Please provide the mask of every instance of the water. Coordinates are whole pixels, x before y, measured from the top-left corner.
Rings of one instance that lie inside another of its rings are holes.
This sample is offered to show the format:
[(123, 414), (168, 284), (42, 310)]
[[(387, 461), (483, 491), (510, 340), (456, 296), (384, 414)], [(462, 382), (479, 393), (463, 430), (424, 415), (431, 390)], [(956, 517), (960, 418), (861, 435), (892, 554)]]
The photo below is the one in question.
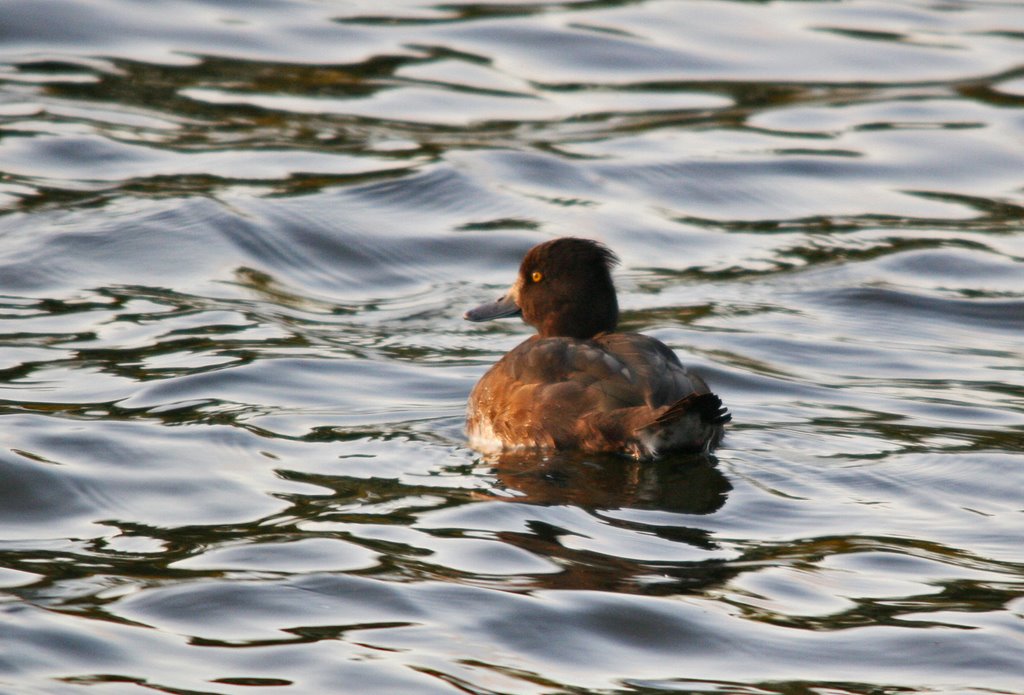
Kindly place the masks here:
[[(0, 5), (0, 686), (2, 693), (376, 693), (1021, 693), (1024, 684), (1024, 5), (977, 1), (447, 3), (10, 0)], [(515, 455), (486, 460), (466, 448), (462, 427), (465, 396), (487, 366), (529, 333), (518, 321), (468, 325), (460, 314), (506, 286), (529, 245), (568, 233), (605, 240), (624, 260), (617, 274), (624, 327), (660, 337), (707, 378), (735, 415), (716, 457), (676, 456), (646, 466), (613, 457)]]

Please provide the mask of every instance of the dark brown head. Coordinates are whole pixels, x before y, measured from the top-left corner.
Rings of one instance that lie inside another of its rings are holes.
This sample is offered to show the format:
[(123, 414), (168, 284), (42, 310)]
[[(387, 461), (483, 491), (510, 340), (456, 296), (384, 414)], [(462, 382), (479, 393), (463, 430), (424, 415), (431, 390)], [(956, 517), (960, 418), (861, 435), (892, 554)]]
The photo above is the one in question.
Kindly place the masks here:
[(565, 237), (539, 244), (527, 253), (520, 267), (518, 278), (508, 293), (495, 302), (482, 305), (466, 313), (465, 318), (474, 322), (521, 314), (525, 322), (536, 327), (542, 337), (564, 336), (585, 339), (600, 333), (614, 331), (618, 320), (618, 305), (610, 269), (619, 261), (613, 252), (598, 242), (581, 238)]

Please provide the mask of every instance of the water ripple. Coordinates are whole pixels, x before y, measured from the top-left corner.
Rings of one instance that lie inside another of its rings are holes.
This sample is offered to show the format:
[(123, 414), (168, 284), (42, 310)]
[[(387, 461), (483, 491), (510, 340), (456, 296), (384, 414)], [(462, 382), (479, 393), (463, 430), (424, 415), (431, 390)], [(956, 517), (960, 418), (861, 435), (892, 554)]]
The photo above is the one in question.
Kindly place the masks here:
[[(258, 686), (307, 692), (498, 693), (1017, 693), (1024, 565), (1020, 550), (1024, 221), (1022, 10), (1015, 2), (676, 3), (667, 0), (446, 4), (204, 0), (10, 0), (0, 6), (0, 277), (0, 622), (8, 651), (0, 654), (0, 690), (22, 693), (146, 690), (231, 693)], [(564, 233), (597, 238), (617, 251), (622, 328), (658, 336), (719, 391), (735, 416), (717, 456), (673, 456), (644, 466), (615, 457), (515, 452), (485, 457), (465, 447), (465, 397), (484, 369), (530, 333), (519, 321), (466, 324), (462, 311), (505, 290), (528, 246)]]

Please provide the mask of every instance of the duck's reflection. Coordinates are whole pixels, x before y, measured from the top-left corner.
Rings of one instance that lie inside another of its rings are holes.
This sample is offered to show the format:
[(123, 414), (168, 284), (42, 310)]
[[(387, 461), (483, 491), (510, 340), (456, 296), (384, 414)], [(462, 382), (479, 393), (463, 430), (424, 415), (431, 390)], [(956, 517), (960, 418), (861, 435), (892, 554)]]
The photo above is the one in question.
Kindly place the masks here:
[(588, 511), (604, 524), (710, 552), (704, 553), (683, 552), (679, 559), (662, 558), (646, 560), (584, 547), (565, 539), (579, 532), (538, 520), (529, 523), (527, 532), (506, 531), (498, 534), (502, 541), (535, 555), (553, 560), (560, 568), (560, 572), (536, 574), (530, 579), (532, 588), (593, 590), (662, 595), (698, 592), (709, 586), (721, 584), (734, 571), (719, 554), (720, 549), (711, 532), (677, 518), (645, 521), (604, 511), (630, 508), (698, 515), (710, 514), (722, 507), (732, 486), (716, 466), (715, 458), (705, 455), (678, 456), (642, 463), (611, 455), (598, 457), (576, 453), (541, 454), (533, 452), (503, 454), (486, 460), (497, 479), (495, 487), (506, 498), (522, 504), (571, 506)]
[(718, 469), (714, 457), (706, 455), (683, 455), (667, 457), (656, 461), (639, 462), (612, 455), (598, 456), (575, 453), (540, 453), (533, 451), (504, 453), (486, 459), (499, 481), (500, 488), (520, 501), (545, 505), (573, 505), (588, 509), (641, 508), (692, 514), (710, 514), (723, 506), (731, 486), (727, 479)]

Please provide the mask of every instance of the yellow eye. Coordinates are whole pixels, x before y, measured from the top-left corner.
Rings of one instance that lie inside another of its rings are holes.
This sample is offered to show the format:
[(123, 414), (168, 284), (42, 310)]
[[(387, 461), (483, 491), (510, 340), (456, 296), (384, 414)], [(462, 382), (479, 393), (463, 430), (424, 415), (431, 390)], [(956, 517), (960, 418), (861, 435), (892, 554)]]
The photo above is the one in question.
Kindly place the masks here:
[(534, 271), (531, 276), (532, 281), (536, 283), (536, 282), (540, 282), (543, 278), (543, 274), (539, 271)]

